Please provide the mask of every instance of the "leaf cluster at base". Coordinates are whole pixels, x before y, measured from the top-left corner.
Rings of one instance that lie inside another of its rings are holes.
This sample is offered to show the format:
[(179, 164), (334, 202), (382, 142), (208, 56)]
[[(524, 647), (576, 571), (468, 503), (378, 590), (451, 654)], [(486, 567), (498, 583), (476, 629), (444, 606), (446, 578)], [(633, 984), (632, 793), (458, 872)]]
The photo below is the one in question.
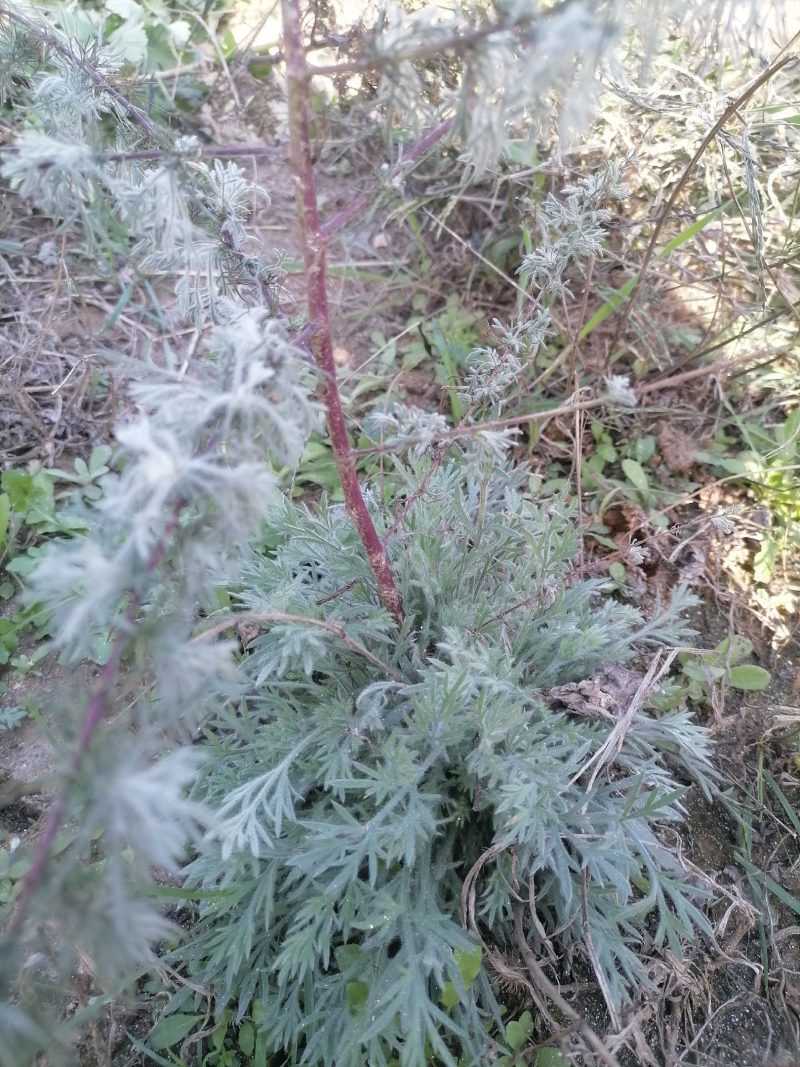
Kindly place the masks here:
[[(614, 722), (555, 711), (544, 699), (547, 688), (587, 677), (604, 665), (630, 660), (638, 647), (686, 637), (679, 613), (688, 598), (680, 590), (660, 617), (647, 623), (630, 607), (601, 596), (601, 582), (579, 579), (573, 567), (578, 544), (574, 519), (562, 500), (535, 502), (525, 495), (526, 475), (477, 452), (430, 471), (423, 459), (397, 476), (426, 489), (388, 544), (408, 618), (400, 636), (374, 594), (367, 564), (345, 509), (283, 505), (271, 516), (269, 534), (244, 565), (239, 596), (246, 611), (325, 620), (329, 631), (295, 621), (271, 622), (250, 642), (244, 664), (250, 683), (238, 710), (221, 713), (208, 731), (198, 795), (220, 814), (215, 830), (188, 870), (189, 884), (202, 888), (196, 926), (174, 956), (198, 985), (214, 989), (220, 1014), (231, 1003), (238, 1018), (253, 1014), (272, 1051), (314, 1065), (485, 1063), (487, 1022), (499, 1012), (487, 968), (467, 984), (458, 962), (482, 940), (501, 951), (514, 947), (514, 902), (535, 897), (538, 926), (527, 931), (535, 951), (546, 932), (570, 962), (589, 955), (583, 929), (591, 930), (591, 953), (614, 1005), (623, 1006), (633, 989), (652, 980), (641, 946), (679, 948), (695, 928), (708, 929), (699, 907), (703, 895), (659, 836), (659, 826), (680, 819), (678, 775), (708, 788), (713, 780), (706, 735), (682, 710), (661, 715), (636, 714), (612, 763), (593, 779), (584, 768), (608, 737)], [(483, 855), (472, 932), (461, 925), (464, 877)], [(372, 655), (360, 655), (335, 636), (340, 627)], [(169, 1008), (184, 1011), (195, 994), (187, 985)]]

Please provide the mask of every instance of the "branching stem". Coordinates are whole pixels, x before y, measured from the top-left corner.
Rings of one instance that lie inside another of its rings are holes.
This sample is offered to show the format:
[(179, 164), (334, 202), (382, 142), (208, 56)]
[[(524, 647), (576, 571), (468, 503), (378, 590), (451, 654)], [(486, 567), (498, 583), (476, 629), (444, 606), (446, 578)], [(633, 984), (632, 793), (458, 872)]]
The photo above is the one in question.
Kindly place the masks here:
[[(386, 180), (391, 182), (435, 144), (446, 136), (455, 125), (455, 117), (451, 116), (419, 139), (389, 173)], [(355, 198), (335, 215), (320, 227), (323, 238), (328, 238), (344, 226), (368, 205), (374, 202), (377, 188), (373, 187)]]
[(494, 37), (516, 31), (526, 31), (535, 32), (538, 22), (551, 18), (572, 4), (575, 0), (563, 0), (545, 13), (527, 8), (510, 17), (503, 20), (452, 32), (432, 34), (429, 40), (393, 50), (384, 54), (367, 55), (327, 65), (307, 65), (307, 77), (322, 75), (335, 78), (339, 76), (373, 71), (385, 66), (417, 62), (445, 52), (462, 55)]
[(85, 58), (77, 54), (54, 32), (40, 23), (23, 15), (20, 11), (5, 4), (0, 4), (0, 17), (6, 18), (20, 25), (45, 46), (57, 52), (86, 75), (93, 85), (104, 93), (113, 101), (117, 108), (139, 126), (147, 136), (153, 139), (157, 139), (157, 128), (146, 113), (128, 100), (110, 84), (104, 76)]
[[(447, 442), (484, 433), (516, 428), (533, 423), (546, 422), (556, 417), (573, 414), (577, 411), (591, 410), (610, 404), (606, 394), (585, 398), (581, 394), (586, 390), (578, 390), (563, 404), (547, 409), (515, 415), (500, 419), (459, 425), (451, 429), (443, 431), (437, 435), (437, 442)], [(712, 364), (632, 387), (637, 398), (641, 399), (650, 394), (675, 387), (687, 381), (731, 372), (734, 367), (742, 363), (752, 363), (758, 356), (754, 353), (746, 353), (740, 357), (717, 361)], [(423, 439), (407, 438), (400, 445), (390, 443), (363, 448), (356, 451), (356, 455), (369, 455), (398, 452), (415, 444), (425, 443)]]
[(800, 38), (800, 30), (781, 50), (776, 57), (738, 97), (728, 104), (724, 112), (709, 130), (673, 188), (658, 217), (640, 267), (619, 320), (610, 347), (613, 352), (621, 336), (640, 291), (643, 280), (655, 253), (657, 240), (679, 196), (703, 154), (727, 123), (761, 86), (767, 83), (786, 65), (797, 58), (790, 50)]

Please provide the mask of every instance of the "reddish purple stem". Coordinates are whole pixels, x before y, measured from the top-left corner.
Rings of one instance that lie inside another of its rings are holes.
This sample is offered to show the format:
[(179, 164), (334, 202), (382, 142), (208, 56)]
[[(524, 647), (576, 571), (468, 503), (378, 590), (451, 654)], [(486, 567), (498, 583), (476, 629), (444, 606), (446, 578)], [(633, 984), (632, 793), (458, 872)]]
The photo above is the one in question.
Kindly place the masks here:
[[(71, 781), (77, 775), (84, 757), (102, 720), (121, 662), (124, 651), (135, 623), (140, 602), (132, 596), (116, 633), (109, 658), (103, 666), (86, 709), (79, 739), (69, 763), (68, 772)], [(70, 783), (69, 779), (50, 808), (45, 826), (38, 838), (31, 866), (26, 874), (17, 901), (13, 920), (10, 929), (13, 934), (20, 930), (34, 895), (43, 877), (51, 852), (54, 840), (64, 816)], [(146, 573), (152, 573), (164, 557), (169, 540), (177, 527), (183, 501), (175, 505), (172, 516), (161, 539), (152, 552), (146, 566)]]
[(302, 34), (299, 0), (281, 0), (289, 107), (290, 157), (296, 192), (306, 277), (309, 320), (317, 326), (311, 343), (315, 361), (323, 376), (323, 386), (329, 436), (347, 509), (362, 542), (382, 601), (400, 628), (404, 620), (402, 600), (395, 584), (384, 547), (367, 508), (360, 486), (337, 381), (327, 289), (326, 243), (322, 232), (315, 189), (309, 125), (309, 86)]

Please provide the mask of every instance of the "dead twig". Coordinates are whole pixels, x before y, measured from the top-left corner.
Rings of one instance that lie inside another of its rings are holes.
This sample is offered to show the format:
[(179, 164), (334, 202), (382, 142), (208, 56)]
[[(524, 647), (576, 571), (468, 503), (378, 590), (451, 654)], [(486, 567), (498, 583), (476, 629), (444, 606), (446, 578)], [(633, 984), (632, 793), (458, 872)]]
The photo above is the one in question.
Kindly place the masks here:
[(557, 987), (549, 980), (536, 958), (527, 940), (524, 929), (523, 905), (515, 904), (513, 908), (514, 916), (514, 927), (516, 942), (533, 982), (554, 1005), (562, 1015), (572, 1023), (576, 1031), (596, 1054), (599, 1060), (608, 1067), (620, 1067), (619, 1062), (591, 1027), (563, 997)]

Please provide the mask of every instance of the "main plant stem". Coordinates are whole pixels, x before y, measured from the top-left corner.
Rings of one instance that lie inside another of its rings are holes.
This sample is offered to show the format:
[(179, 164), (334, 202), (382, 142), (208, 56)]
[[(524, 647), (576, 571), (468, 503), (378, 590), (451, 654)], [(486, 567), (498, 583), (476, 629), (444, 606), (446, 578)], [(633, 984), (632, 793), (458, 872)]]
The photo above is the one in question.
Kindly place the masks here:
[(382, 601), (401, 627), (404, 619), (403, 605), (388, 562), (385, 549), (366, 506), (357, 475), (356, 458), (351, 446), (337, 381), (327, 289), (326, 245), (320, 222), (314, 180), (309, 125), (309, 74), (303, 46), (299, 0), (281, 0), (289, 111), (290, 159), (295, 186), (306, 276), (309, 319), (314, 331), (311, 347), (316, 363), (322, 374), (327, 423), (333, 453), (348, 512), (362, 541)]

